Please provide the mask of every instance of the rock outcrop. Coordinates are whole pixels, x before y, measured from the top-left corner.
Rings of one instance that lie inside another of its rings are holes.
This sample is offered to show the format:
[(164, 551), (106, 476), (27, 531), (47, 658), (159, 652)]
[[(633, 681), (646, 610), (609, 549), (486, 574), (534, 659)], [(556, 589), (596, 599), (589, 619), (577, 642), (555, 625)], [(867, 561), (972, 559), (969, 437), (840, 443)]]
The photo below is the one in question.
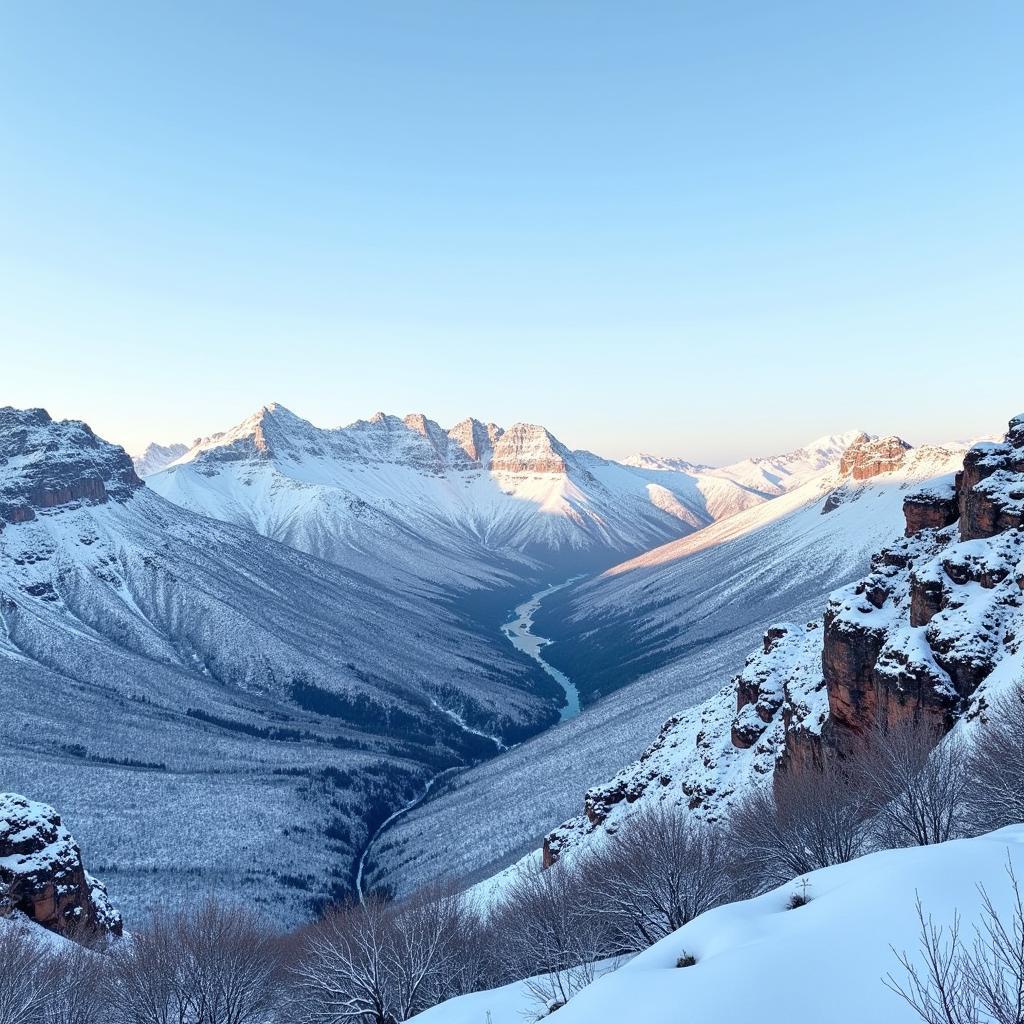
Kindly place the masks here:
[(47, 929), (62, 934), (79, 934), (82, 930), (120, 935), (122, 931), (121, 915), (109, 900), (105, 886), (85, 870), (79, 847), (53, 808), (18, 795), (0, 793), (0, 892), (10, 908), (21, 912)]
[[(821, 623), (775, 625), (764, 634), (762, 648), (749, 656), (743, 671), (715, 697), (670, 719), (651, 748), (610, 782), (587, 792), (584, 815), (564, 823), (544, 840), (544, 864), (551, 863), (597, 828), (613, 831), (627, 804), (652, 800), (682, 805), (710, 821), (724, 816), (733, 800), (783, 773), (817, 770), (860, 749), (875, 724), (890, 726), (922, 717), (944, 730), (986, 707), (992, 679), (999, 674), (998, 687), (1016, 683), (1024, 656), (1024, 415), (1013, 419), (1003, 443), (977, 445), (966, 453), (962, 472), (936, 480), (908, 495), (904, 501), (905, 535), (873, 556), (868, 576), (831, 594)], [(850, 446), (842, 470), (856, 480), (901, 463), (909, 446), (895, 437), (872, 441), (866, 437)]]
[(927, 529), (941, 529), (956, 522), (960, 514), (956, 491), (953, 482), (942, 483), (923, 488), (907, 496), (904, 501), (904, 514), (906, 522), (905, 536), (913, 536)]
[(1010, 422), (1010, 428), (1003, 442), (978, 444), (968, 452), (962, 472), (958, 475), (956, 483), (961, 540), (990, 537), (1003, 531), (1024, 526), (1024, 416), (1019, 416)]
[(42, 409), (19, 410), (4, 406), (0, 413), (0, 526), (30, 521), (46, 510), (77, 503), (92, 504), (127, 500), (136, 489), (143, 486), (128, 455), (121, 449), (99, 439), (86, 424), (79, 421), (55, 421)]
[[(1024, 598), (1013, 574), (1024, 551), (1024, 420), (1015, 417), (1002, 444), (979, 444), (965, 453), (964, 467), (951, 486), (938, 482), (905, 499), (906, 537), (874, 557), (868, 577), (833, 594), (825, 614), (821, 668), (828, 698), (828, 719), (815, 741), (817, 758), (849, 755), (876, 723), (887, 727), (923, 715), (945, 731), (965, 713), (977, 691), (1007, 651), (1015, 651)], [(780, 763), (784, 771), (801, 759), (784, 755)], [(800, 744), (789, 743), (786, 754), (793, 754)]]
[(872, 439), (866, 434), (861, 434), (845, 451), (840, 462), (840, 473), (857, 481), (863, 481), (883, 473), (892, 472), (898, 468), (912, 445), (896, 436)]
[(569, 451), (543, 427), (537, 425), (517, 423), (504, 432), (495, 445), (491, 461), (491, 469), (497, 472), (521, 473), (566, 473)]

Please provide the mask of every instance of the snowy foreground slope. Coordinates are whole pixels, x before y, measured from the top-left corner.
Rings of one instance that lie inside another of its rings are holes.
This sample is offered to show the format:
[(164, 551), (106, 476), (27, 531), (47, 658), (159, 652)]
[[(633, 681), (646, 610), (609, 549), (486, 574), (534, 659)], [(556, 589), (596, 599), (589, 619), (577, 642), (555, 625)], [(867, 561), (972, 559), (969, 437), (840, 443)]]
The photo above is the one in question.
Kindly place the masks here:
[[(1024, 826), (1013, 826), (982, 837), (937, 845), (881, 852), (806, 875), (809, 904), (787, 910), (789, 898), (804, 887), (801, 879), (754, 899), (709, 911), (576, 994), (552, 1019), (562, 1024), (678, 1024), (682, 1021), (722, 1024), (751, 1019), (761, 1024), (861, 1024), (865, 1021), (909, 1024), (920, 1018), (882, 982), (891, 973), (901, 982), (905, 979), (892, 947), (917, 959), (919, 925), (914, 904), (917, 896), (938, 924), (948, 925), (959, 912), (968, 941), (981, 911), (978, 884), (983, 884), (996, 905), (1009, 913), (1012, 895), (1006, 870), (1007, 862), (1024, 878)], [(413, 1019), (422, 1024), (519, 1024), (538, 1019), (537, 1007), (522, 983), (472, 994), (440, 1004)], [(676, 962), (687, 953), (697, 960), (692, 967), (678, 968)]]
[[(929, 480), (948, 480), (963, 461), (963, 448), (922, 448), (904, 452), (896, 464), (871, 462), (872, 441), (865, 441), (843, 474), (837, 466), (755, 509), (729, 518), (645, 559), (635, 560), (582, 587), (548, 617), (542, 604), (535, 632), (568, 639), (545, 648), (544, 657), (567, 670), (586, 700), (622, 681), (608, 670), (624, 663), (632, 683), (590, 704), (581, 715), (439, 786), (431, 799), (395, 824), (376, 851), (382, 879), (403, 890), (436, 877), (481, 875), (538, 846), (552, 825), (578, 813), (582, 795), (642, 754), (665, 721), (720, 690), (760, 640), (767, 624), (779, 619), (800, 622), (819, 617), (831, 590), (864, 574), (875, 551), (903, 535), (905, 495)], [(733, 696), (722, 714), (727, 742), (736, 700)], [(862, 480), (853, 477), (872, 465), (882, 471)], [(431, 841), (434, 835), (455, 837), (442, 847)], [(579, 617), (564, 627), (564, 607)], [(634, 646), (641, 654), (631, 663)]]
[[(418, 589), (473, 589), (532, 578), (554, 570), (570, 572), (612, 562), (762, 502), (779, 491), (732, 480), (727, 472), (659, 465), (624, 465), (581, 451), (570, 451), (542, 426), (521, 423), (505, 429), (468, 418), (448, 431), (419, 413), (400, 418), (381, 413), (341, 429), (320, 429), (278, 405), (270, 405), (230, 430), (199, 441), (163, 471), (147, 478), (150, 486), (166, 498), (192, 510), (244, 526), (322, 558)], [(814, 463), (839, 457), (827, 446), (804, 455)]]
[(0, 419), (0, 784), (59, 807), (71, 819), (91, 865), (111, 885), (111, 895), (128, 913), (154, 899), (227, 891), (262, 903), (283, 921), (305, 917), (313, 901), (351, 892), (357, 860), (372, 828), (443, 769), (469, 764), (557, 720), (558, 690), (525, 658), (470, 629), (453, 613), (234, 526), (200, 517), (162, 499), (139, 481), (126, 454), (75, 421), (53, 422), (44, 411), (1, 409)]

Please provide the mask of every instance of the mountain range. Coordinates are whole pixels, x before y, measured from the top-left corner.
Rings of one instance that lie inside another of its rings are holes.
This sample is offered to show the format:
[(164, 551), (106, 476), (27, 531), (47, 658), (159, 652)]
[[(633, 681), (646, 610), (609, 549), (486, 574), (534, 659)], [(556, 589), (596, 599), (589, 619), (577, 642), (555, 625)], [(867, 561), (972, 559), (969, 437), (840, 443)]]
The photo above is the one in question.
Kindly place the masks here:
[[(185, 508), (246, 527), (321, 558), (421, 591), (472, 590), (600, 568), (759, 504), (835, 462), (857, 432), (821, 439), (791, 455), (712, 470), (677, 461), (638, 457), (619, 463), (567, 448), (544, 427), (520, 422), (506, 429), (470, 418), (447, 430), (420, 413), (399, 418), (381, 413), (339, 429), (320, 429), (274, 403), (227, 431), (200, 439), (159, 470), (153, 445), (136, 465), (154, 491)], [(181, 448), (176, 445), (164, 449), (168, 456)]]
[[(8, 713), (0, 722), (5, 784), (68, 813), (91, 863), (128, 914), (165, 894), (242, 893), (288, 922), (364, 883), (402, 891), (427, 878), (481, 872), (535, 846), (543, 832), (572, 813), (581, 792), (634, 758), (660, 720), (711, 692), (769, 614), (796, 611), (860, 572), (869, 550), (897, 534), (902, 489), (946, 472), (961, 453), (854, 433), (824, 437), (790, 454), (715, 468), (641, 455), (620, 463), (566, 447), (542, 426), (465, 421), (447, 430), (422, 415), (376, 417), (324, 430), (272, 404), (235, 427), (187, 445), (152, 446), (136, 461), (77, 421), (54, 421), (42, 410), (0, 409), (0, 680)], [(571, 675), (586, 711), (555, 729), (566, 697), (545, 667), (510, 645), (499, 626), (522, 595), (581, 573), (587, 577), (545, 599), (535, 618), (538, 633), (555, 639), (541, 658)]]

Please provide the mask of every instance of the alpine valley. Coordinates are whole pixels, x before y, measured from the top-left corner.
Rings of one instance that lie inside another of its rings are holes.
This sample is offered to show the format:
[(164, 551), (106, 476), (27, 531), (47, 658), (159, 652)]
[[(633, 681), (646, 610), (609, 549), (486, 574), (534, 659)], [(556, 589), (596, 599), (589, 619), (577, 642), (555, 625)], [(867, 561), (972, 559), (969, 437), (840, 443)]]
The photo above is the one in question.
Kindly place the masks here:
[[(904, 535), (904, 500), (921, 486), (945, 489), (965, 455), (963, 445), (911, 447), (905, 440), (853, 431), (822, 437), (790, 453), (715, 468), (646, 454), (617, 462), (568, 448), (542, 426), (520, 423), (504, 428), (469, 418), (446, 430), (423, 415), (377, 415), (325, 430), (272, 403), (238, 425), (188, 444), (152, 445), (134, 460), (79, 421), (55, 421), (43, 410), (0, 409), (0, 668), (3, 787), (46, 802), (74, 823), (76, 840), (126, 918), (169, 898), (183, 903), (206, 894), (243, 898), (284, 924), (301, 922), (330, 902), (377, 887), (402, 895), (429, 881), (484, 878), (530, 852), (562, 821), (545, 848), (556, 852), (593, 829), (573, 820), (581, 794), (637, 758), (666, 718), (698, 715), (771, 621), (811, 619), (834, 589), (863, 576), (871, 554)], [(812, 642), (790, 626), (795, 660), (815, 657)]]

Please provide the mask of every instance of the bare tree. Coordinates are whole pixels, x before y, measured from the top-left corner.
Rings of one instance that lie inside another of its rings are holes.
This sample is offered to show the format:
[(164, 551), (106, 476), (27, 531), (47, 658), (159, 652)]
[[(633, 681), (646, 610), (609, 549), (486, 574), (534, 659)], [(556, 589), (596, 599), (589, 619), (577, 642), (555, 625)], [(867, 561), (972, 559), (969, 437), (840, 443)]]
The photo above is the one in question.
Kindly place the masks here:
[(870, 810), (868, 797), (843, 768), (829, 767), (822, 771), (813, 770), (778, 775), (773, 789), (763, 787), (746, 796), (730, 815), (728, 840), (733, 860), (733, 873), (740, 891), (749, 894), (763, 892), (816, 869), (851, 860), (867, 851), (869, 843), (868, 819)]
[(916, 964), (906, 952), (898, 953), (897, 957), (905, 972), (905, 979), (901, 981), (890, 974), (884, 980), (886, 985), (909, 1005), (926, 1024), (980, 1024), (980, 1009), (969, 981), (965, 951), (962, 941), (960, 917), (956, 915), (948, 929), (936, 924), (932, 918), (926, 918), (921, 902), (917, 900), (917, 914), (920, 926), (920, 943), (921, 965)]
[(660, 807), (635, 811), (608, 842), (585, 862), (581, 870), (585, 898), (594, 913), (601, 917), (615, 946), (624, 951), (637, 951), (650, 945), (712, 907), (727, 901), (733, 889), (724, 845), (718, 833), (678, 808)]
[(386, 972), (386, 952), (389, 925), (387, 906), (383, 901), (371, 895), (363, 901), (342, 906), (331, 911), (307, 933), (296, 964), (292, 967), (301, 1019), (312, 1024), (390, 1024), (395, 1019), (391, 1011)]
[(884, 848), (891, 848), (939, 843), (968, 834), (967, 807), (968, 779), (965, 747), (956, 733), (943, 738), (941, 727), (919, 718), (893, 726), (878, 726), (869, 733), (864, 753), (856, 760), (855, 776), (871, 798), (874, 808), (873, 830), (877, 844)]
[(118, 1024), (256, 1024), (264, 1020), (277, 994), (277, 950), (273, 935), (242, 909), (208, 903), (194, 913), (159, 914), (152, 924), (112, 950), (108, 987), (111, 1017)]
[(40, 941), (23, 927), (15, 925), (0, 930), (0, 1024), (43, 1024), (48, 1000), (47, 984), (48, 974), (47, 954)]
[(491, 922), (503, 971), (508, 978), (523, 978), (534, 999), (548, 1012), (561, 1006), (595, 978), (595, 962), (607, 956), (614, 949), (601, 915), (593, 912), (590, 901), (585, 898), (583, 875), (560, 861), (543, 872), (531, 866), (521, 869), (506, 888)]
[(983, 886), (978, 886), (981, 897), (981, 915), (970, 944), (963, 941), (959, 916), (947, 930), (927, 917), (919, 899), (917, 909), (920, 926), (920, 965), (905, 952), (896, 954), (905, 976), (901, 981), (890, 974), (885, 980), (886, 985), (910, 1006), (926, 1024), (1020, 1024), (1024, 1019), (1024, 896), (1012, 865), (1009, 861), (1007, 867), (1011, 891), (1008, 917), (1003, 914)]
[(967, 756), (968, 790), (972, 831), (976, 833), (987, 832), (1012, 823), (1024, 822), (1024, 684), (1018, 684), (1013, 691), (995, 702), (986, 714), (987, 721), (977, 723), (975, 740)]
[(297, 1011), (292, 1014), (311, 1024), (387, 1024), (408, 1019), (431, 1005), (473, 988), (479, 974), (478, 952), (468, 944), (480, 926), (461, 896), (441, 890), (425, 890), (403, 904), (391, 904), (374, 897), (335, 909), (306, 932), (291, 972), (296, 984)]
[(103, 1024), (107, 1019), (107, 1012), (105, 983), (107, 958), (92, 950), (76, 945), (68, 944), (65, 948), (51, 956), (46, 973), (47, 1006), (44, 1019), (46, 1024)]
[(472, 962), (464, 957), (468, 951), (462, 937), (473, 928), (473, 915), (469, 913), (462, 898), (452, 893), (428, 888), (406, 903), (392, 908), (386, 967), (393, 1015), (398, 1020), (405, 1020), (425, 1009), (452, 996), (469, 990), (470, 981), (465, 970)]

